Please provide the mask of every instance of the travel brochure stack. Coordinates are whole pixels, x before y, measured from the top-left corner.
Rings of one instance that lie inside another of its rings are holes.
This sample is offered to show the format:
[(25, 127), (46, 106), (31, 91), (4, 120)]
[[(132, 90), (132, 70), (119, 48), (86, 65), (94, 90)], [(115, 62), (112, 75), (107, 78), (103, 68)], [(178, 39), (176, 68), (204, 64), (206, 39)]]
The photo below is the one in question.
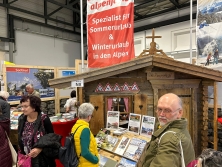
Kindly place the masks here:
[[(146, 136), (149, 138), (151, 138), (152, 134), (153, 134), (155, 121), (155, 117), (131, 113), (129, 115), (128, 128), (127, 130), (130, 132), (140, 135)], [(114, 130), (114, 134), (119, 135), (121, 135), (126, 132), (126, 129), (119, 127), (119, 111), (108, 111), (107, 114), (107, 129), (110, 129)]]
[[(122, 128), (118, 127), (119, 123), (119, 112), (115, 111), (108, 111), (107, 116), (107, 128), (100, 130), (96, 136), (96, 140), (99, 148), (104, 151), (100, 154), (100, 167), (136, 167), (139, 160), (148, 141), (141, 139), (142, 138), (151, 138), (153, 131), (154, 131), (155, 117), (146, 116), (144, 115), (142, 116), (138, 114), (130, 113), (129, 117), (128, 128)], [(116, 155), (120, 158), (118, 162), (103, 154), (105, 152), (111, 153), (112, 155)]]
[(18, 129), (18, 120), (19, 116), (24, 112), (18, 111), (16, 108), (15, 110), (11, 110), (10, 113), (10, 117), (11, 129), (15, 130)]
[(125, 158), (122, 158), (119, 163), (116, 161), (101, 155), (100, 156), (100, 162), (99, 167), (136, 167), (136, 162)]
[(145, 146), (147, 143), (147, 141), (137, 138), (130, 138), (126, 136), (122, 136), (121, 140), (119, 142), (119, 138), (118, 138), (107, 133), (110, 130), (103, 129), (97, 134), (96, 139), (99, 148), (103, 149), (104, 151), (108, 151), (114, 153), (119, 156), (122, 157), (119, 163), (118, 162), (100, 154), (100, 167), (123, 167), (127, 166), (136, 167), (137, 162), (142, 154)]

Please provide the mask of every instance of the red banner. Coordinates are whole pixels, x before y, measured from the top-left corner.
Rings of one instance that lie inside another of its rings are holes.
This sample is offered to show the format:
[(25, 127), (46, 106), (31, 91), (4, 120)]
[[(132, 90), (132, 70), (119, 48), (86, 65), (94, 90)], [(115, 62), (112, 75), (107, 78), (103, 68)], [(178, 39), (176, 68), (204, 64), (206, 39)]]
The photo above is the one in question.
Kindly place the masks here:
[(104, 67), (128, 61), (135, 57), (134, 48), (134, 5), (133, 0), (87, 0), (87, 20), (88, 54), (88, 68), (97, 68)]
[(11, 67), (6, 67), (6, 71), (9, 72), (16, 72), (25, 73), (29, 73), (30, 71), (30, 69), (29, 68), (25, 68)]

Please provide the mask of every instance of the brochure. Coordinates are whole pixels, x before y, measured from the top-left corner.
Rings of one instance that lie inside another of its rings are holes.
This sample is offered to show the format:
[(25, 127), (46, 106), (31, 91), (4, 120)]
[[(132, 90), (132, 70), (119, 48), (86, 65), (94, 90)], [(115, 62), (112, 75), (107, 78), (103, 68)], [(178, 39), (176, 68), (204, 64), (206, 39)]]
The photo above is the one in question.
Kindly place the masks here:
[(135, 161), (138, 161), (140, 157), (147, 142), (144, 140), (136, 138), (132, 138), (126, 151), (124, 154), (124, 156)]
[(113, 129), (118, 129), (119, 127), (119, 111), (108, 111), (107, 114), (107, 126), (105, 127)]
[(136, 162), (134, 161), (129, 160), (125, 158), (122, 158), (118, 164), (117, 167), (136, 167)]
[(117, 163), (117, 161), (115, 161), (104, 156), (103, 157), (100, 153), (99, 157), (100, 155), (99, 163), (99, 167), (116, 167)]
[(128, 131), (139, 134), (140, 130), (141, 116), (142, 115), (138, 114), (130, 113), (129, 119), (128, 130)]
[(123, 136), (120, 142), (115, 151), (116, 154), (123, 155), (130, 141), (130, 138)]
[(98, 147), (111, 151), (113, 151), (113, 149), (116, 145), (118, 142), (118, 138), (110, 135), (108, 134), (109, 130), (103, 129), (104, 130), (100, 130), (98, 134), (97, 134), (95, 139), (96, 139)]
[(118, 136), (123, 134), (128, 131), (128, 129), (119, 127), (117, 130), (113, 131), (114, 136), (115, 135), (119, 135)]
[(108, 158), (103, 156), (100, 154), (99, 155), (99, 167), (104, 167), (105, 163), (107, 162)]
[(141, 127), (140, 131), (141, 129), (140, 133), (141, 135), (146, 136), (150, 138), (151, 138), (152, 135), (154, 131), (155, 119), (155, 117), (147, 116), (143, 115), (142, 119), (142, 123)]

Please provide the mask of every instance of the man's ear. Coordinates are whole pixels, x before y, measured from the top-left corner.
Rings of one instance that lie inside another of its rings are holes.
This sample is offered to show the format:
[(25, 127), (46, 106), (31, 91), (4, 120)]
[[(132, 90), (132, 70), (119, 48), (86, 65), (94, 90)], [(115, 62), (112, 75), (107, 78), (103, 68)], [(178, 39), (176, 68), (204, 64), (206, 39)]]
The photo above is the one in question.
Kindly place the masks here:
[(183, 113), (183, 109), (180, 109), (179, 112), (178, 117), (179, 119), (182, 118)]

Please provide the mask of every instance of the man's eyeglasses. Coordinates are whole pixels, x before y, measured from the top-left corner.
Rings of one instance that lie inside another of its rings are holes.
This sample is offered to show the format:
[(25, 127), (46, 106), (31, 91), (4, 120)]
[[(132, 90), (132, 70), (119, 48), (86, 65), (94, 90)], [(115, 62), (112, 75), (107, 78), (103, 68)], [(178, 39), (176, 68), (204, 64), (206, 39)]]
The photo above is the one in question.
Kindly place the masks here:
[(181, 109), (179, 108), (174, 111), (173, 111), (169, 109), (167, 109), (157, 108), (157, 113), (159, 114), (163, 112), (165, 114), (167, 114), (178, 111), (179, 110)]

